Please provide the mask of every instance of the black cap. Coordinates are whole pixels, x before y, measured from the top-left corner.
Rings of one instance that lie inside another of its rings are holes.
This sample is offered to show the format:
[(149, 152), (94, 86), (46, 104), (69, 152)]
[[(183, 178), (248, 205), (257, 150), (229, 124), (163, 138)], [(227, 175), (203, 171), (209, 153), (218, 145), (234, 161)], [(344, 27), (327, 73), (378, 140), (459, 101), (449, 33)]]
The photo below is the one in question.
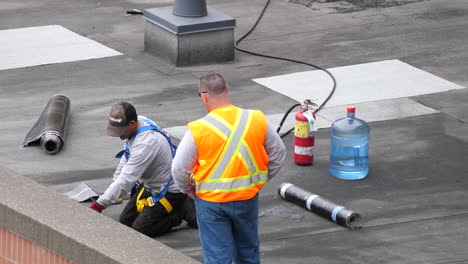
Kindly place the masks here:
[(127, 102), (121, 102), (114, 105), (111, 110), (109, 117), (107, 128), (107, 135), (115, 137), (120, 137), (124, 132), (128, 126), (129, 122), (133, 120), (137, 121), (137, 114), (134, 106)]

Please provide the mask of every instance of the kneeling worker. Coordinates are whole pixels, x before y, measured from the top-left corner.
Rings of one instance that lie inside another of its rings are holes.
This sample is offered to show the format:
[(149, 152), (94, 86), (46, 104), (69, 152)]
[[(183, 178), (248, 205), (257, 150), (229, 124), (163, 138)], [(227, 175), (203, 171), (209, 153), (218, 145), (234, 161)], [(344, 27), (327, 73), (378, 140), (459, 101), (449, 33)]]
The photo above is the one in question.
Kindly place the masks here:
[(138, 116), (134, 107), (130, 103), (122, 102), (112, 106), (108, 122), (107, 134), (125, 140), (125, 149), (118, 153), (115, 157), (120, 158), (120, 162), (114, 174), (114, 180), (104, 193), (89, 207), (99, 213), (122, 197), (127, 195), (132, 189), (132, 196), (120, 216), (120, 222), (148, 236), (153, 237), (166, 233), (172, 228), (181, 224), (184, 217), (188, 221), (190, 226), (196, 227), (196, 218), (194, 219), (195, 212), (187, 211), (183, 208), (195, 208), (186, 204), (194, 203), (192, 199), (183, 194), (173, 182), (171, 174), (171, 165), (175, 147), (170, 141), (170, 137), (158, 126), (151, 120), (142, 116)]

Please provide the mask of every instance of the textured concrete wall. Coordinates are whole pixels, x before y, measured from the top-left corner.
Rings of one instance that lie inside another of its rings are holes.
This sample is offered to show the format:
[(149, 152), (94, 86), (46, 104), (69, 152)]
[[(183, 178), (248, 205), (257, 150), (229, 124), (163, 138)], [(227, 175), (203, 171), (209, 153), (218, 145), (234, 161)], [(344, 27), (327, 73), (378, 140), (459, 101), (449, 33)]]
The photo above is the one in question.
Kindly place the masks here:
[(225, 29), (221, 30), (204, 32), (183, 35), (179, 35), (179, 40), (178, 59), (177, 66), (186, 66), (209, 63), (218, 63), (234, 60), (234, 29)]
[(187, 66), (211, 63), (218, 63), (234, 60), (234, 28), (228, 29), (194, 33), (179, 35), (168, 31), (159, 26), (148, 21), (145, 21), (145, 37), (144, 41), (145, 47), (145, 51), (153, 55), (164, 59), (177, 66)]
[(178, 56), (178, 39), (177, 35), (166, 30), (150, 22), (145, 21), (145, 28), (144, 43), (145, 51), (153, 55), (161, 58), (175, 65), (176, 65)]
[(44, 248), (57, 255), (77, 264), (94, 263), (104, 264), (129, 263), (200, 263), (195, 260), (174, 250), (103, 215), (99, 214), (76, 202), (69, 200), (60, 194), (53, 192), (44, 186), (38, 184), (31, 180), (6, 169), (0, 168), (0, 227), (31, 242), (36, 246)]

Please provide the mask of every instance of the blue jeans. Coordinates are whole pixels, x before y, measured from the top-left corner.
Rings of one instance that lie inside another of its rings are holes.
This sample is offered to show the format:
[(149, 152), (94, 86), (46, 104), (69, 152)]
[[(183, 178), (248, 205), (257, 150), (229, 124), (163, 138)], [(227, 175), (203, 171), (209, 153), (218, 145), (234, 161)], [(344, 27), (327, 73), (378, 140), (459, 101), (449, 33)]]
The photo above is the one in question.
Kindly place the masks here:
[(195, 202), (201, 243), (202, 244), (204, 261), (205, 264), (232, 264), (233, 262), (237, 264), (260, 263), (258, 229), (258, 194), (254, 198), (247, 200), (222, 203), (217, 203), (205, 201), (197, 197)]

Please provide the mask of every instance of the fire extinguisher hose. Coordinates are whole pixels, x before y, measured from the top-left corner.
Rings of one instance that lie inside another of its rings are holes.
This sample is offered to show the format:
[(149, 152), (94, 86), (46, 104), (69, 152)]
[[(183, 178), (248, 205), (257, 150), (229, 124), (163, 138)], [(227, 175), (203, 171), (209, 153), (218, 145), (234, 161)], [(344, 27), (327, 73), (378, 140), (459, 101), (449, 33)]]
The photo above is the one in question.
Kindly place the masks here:
[[(288, 109), (285, 114), (281, 120), (276, 132), (279, 133), (282, 127), (282, 126), (286, 119), (288, 115), (289, 115), (292, 110), (298, 106), (302, 105), (298, 103), (299, 104), (295, 104)], [(290, 132), (289, 130), (288, 134)], [(291, 131), (293, 130), (292, 128)]]
[(338, 224), (348, 228), (353, 229), (362, 227), (360, 214), (344, 207), (336, 204), (318, 195), (309, 192), (290, 183), (283, 183), (279, 186), (278, 191), (280, 197), (319, 215), (335, 222)]

